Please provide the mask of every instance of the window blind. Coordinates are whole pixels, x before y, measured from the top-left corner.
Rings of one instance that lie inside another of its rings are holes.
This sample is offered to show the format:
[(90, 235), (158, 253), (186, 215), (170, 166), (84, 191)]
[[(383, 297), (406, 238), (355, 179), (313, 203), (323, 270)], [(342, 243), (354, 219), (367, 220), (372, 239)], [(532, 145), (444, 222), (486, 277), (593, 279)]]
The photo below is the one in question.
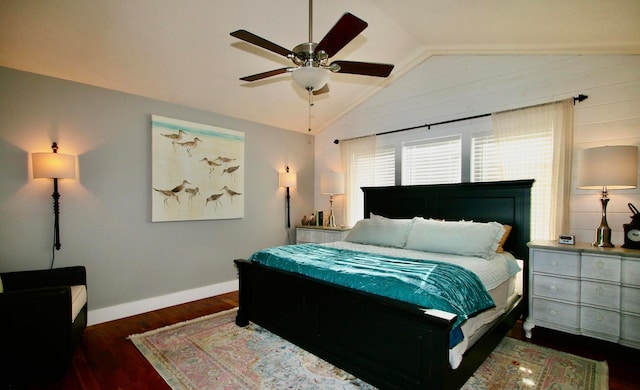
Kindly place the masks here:
[[(387, 147), (378, 147), (374, 154), (368, 153), (354, 154), (352, 163), (353, 177), (353, 188), (358, 188), (372, 186), (391, 186), (395, 185), (395, 149), (392, 145)], [(358, 190), (352, 196), (352, 202), (356, 206), (347, 211), (350, 213), (350, 220), (355, 222), (364, 218), (363, 212), (364, 196), (362, 191)]]
[(461, 135), (457, 136), (423, 140), (419, 141), (403, 143), (402, 150), (402, 185), (437, 184), (461, 182), (461, 176), (462, 172), (461, 167), (462, 153), (461, 144)]
[(499, 149), (494, 135), (484, 135), (473, 137), (472, 142), (472, 182), (488, 181), (528, 179), (534, 178), (535, 182), (532, 188), (531, 207), (531, 239), (548, 237), (550, 232), (549, 211), (551, 204), (551, 188), (553, 156), (552, 129), (544, 130), (535, 133), (510, 137), (503, 140)]

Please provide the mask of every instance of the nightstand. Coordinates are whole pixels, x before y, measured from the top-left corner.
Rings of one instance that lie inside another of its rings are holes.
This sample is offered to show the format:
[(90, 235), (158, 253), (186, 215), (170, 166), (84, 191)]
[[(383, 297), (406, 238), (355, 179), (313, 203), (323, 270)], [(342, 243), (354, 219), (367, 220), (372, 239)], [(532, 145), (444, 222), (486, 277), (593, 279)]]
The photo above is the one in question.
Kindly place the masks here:
[(321, 226), (310, 226), (298, 225), (296, 228), (296, 244), (307, 243), (325, 243), (337, 241), (343, 241), (351, 229), (347, 227), (334, 227), (336, 228)]
[(574, 245), (565, 245), (552, 241), (535, 241), (528, 244), (530, 249), (529, 264), (529, 315), (524, 325), (526, 337), (530, 338), (532, 329), (537, 326), (588, 336), (640, 349), (640, 250), (635, 250), (620, 248), (598, 248), (586, 243), (578, 243)]

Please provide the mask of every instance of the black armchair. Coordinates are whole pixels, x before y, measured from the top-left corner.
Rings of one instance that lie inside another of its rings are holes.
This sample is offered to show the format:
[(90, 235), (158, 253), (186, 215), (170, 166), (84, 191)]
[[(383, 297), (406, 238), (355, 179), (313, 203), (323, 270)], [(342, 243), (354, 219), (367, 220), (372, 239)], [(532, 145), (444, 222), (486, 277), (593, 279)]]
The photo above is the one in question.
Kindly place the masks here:
[[(4, 371), (0, 376), (0, 383), (22, 383), (35, 380), (56, 378), (64, 375), (87, 324), (86, 283), (86, 271), (84, 266), (70, 267), (46, 270), (0, 273), (0, 277), (4, 290), (0, 295), (0, 371)], [(72, 299), (80, 299), (82, 307), (72, 321)], [(84, 292), (80, 289), (70, 286), (85, 286)]]

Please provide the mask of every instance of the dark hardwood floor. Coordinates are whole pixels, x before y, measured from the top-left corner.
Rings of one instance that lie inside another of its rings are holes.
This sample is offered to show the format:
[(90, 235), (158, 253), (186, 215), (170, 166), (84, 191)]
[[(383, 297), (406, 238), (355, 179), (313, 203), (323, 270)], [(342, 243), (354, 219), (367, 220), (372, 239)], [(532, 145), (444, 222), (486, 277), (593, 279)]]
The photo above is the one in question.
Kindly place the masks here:
[[(73, 363), (69, 368), (65, 377), (55, 382), (34, 384), (30, 389), (63, 389), (68, 390), (85, 389), (170, 389), (162, 379), (127, 338), (131, 334), (139, 333), (209, 314), (233, 308), (238, 305), (238, 293), (234, 292), (189, 303), (88, 327), (85, 332), (82, 344), (75, 352)], [(640, 389), (640, 351), (594, 340), (536, 328), (534, 332), (533, 343), (597, 360), (607, 360), (609, 365), (610, 389)], [(525, 341), (522, 325), (519, 321), (510, 332), (509, 336)]]

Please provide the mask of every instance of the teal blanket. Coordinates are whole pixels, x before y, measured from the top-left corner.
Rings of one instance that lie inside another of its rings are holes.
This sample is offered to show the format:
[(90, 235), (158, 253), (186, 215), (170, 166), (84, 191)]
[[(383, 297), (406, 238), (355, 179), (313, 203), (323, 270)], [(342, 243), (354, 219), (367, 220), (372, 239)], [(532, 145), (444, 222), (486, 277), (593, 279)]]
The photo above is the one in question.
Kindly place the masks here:
[(463, 336), (460, 326), (465, 320), (486, 309), (495, 307), (495, 303), (476, 274), (459, 266), (436, 261), (401, 258), (328, 247), (316, 244), (303, 244), (274, 247), (258, 251), (251, 256), (250, 260), (266, 266), (292, 272), (335, 284), (414, 304), (424, 308), (437, 309), (456, 314), (457, 319), (450, 334), (450, 348), (461, 342)]

